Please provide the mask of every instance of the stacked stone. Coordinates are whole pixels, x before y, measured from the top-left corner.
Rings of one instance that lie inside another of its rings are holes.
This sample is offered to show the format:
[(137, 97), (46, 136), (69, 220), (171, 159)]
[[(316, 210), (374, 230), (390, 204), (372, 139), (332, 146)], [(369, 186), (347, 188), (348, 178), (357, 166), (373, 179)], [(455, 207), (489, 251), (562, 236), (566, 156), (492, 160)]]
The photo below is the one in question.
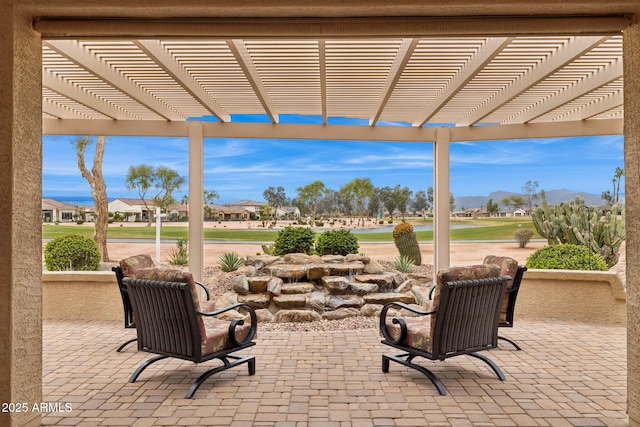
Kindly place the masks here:
[(428, 298), (427, 276), (407, 275), (397, 272), (386, 272), (381, 264), (365, 256), (352, 254), (347, 256), (335, 255), (317, 256), (297, 253), (282, 256), (260, 255), (249, 257), (232, 281), (232, 289), (218, 299), (217, 306), (223, 307), (239, 301), (254, 306), (260, 322), (295, 322), (339, 319), (351, 316), (377, 316), (385, 302), (394, 301), (423, 306)]

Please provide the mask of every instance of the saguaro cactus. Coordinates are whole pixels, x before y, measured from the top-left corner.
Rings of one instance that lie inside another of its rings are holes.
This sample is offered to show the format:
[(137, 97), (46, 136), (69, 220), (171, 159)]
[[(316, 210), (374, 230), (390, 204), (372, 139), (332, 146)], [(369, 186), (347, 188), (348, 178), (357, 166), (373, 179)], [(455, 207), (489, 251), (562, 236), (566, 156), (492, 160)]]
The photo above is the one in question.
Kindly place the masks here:
[(415, 265), (417, 266), (421, 264), (421, 254), (416, 235), (411, 224), (406, 222), (402, 222), (395, 227), (393, 232), (394, 242), (401, 256), (405, 256), (412, 260)]
[(624, 219), (624, 209), (622, 213), (622, 221), (618, 220), (618, 206), (614, 205), (610, 211), (606, 212), (599, 210), (592, 206), (588, 207), (584, 204), (584, 200), (578, 197), (571, 201), (549, 206), (543, 192), (541, 192), (542, 207), (538, 207), (532, 214), (533, 224), (539, 234), (548, 240), (549, 245), (564, 243), (570, 243), (589, 247), (592, 252), (600, 254), (610, 268), (618, 262), (620, 245), (625, 240)]

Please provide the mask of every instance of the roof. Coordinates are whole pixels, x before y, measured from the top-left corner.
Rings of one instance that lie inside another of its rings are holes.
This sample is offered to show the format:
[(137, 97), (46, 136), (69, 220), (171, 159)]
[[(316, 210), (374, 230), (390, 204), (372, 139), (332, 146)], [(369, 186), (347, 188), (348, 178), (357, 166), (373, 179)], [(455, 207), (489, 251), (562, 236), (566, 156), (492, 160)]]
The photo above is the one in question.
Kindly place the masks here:
[[(285, 124), (289, 115), (314, 116), (309, 121), (321, 126), (344, 117), (361, 120), (363, 133), (370, 128), (384, 128), (393, 123), (415, 128), (443, 125), (459, 128), (494, 125), (553, 124), (573, 123), (578, 125), (615, 120), (615, 126), (606, 128), (608, 133), (621, 133), (623, 112), (622, 34), (607, 27), (604, 34), (577, 35), (419, 36), (313, 37), (168, 37), (101, 39), (45, 39), (43, 43), (43, 116), (46, 134), (72, 130), (69, 126), (84, 130), (82, 122), (92, 122), (94, 132), (124, 134), (123, 126), (137, 127), (137, 131), (171, 135), (171, 124), (198, 118), (211, 122), (234, 122), (240, 115), (260, 115), (273, 123)], [(209, 122), (213, 134), (240, 130), (229, 125), (224, 129)], [(544, 128), (529, 126), (527, 133), (544, 135)], [(156, 121), (159, 126), (144, 125), (144, 121)], [(239, 122), (245, 132), (248, 125)]]
[(77, 206), (75, 206), (58, 201), (54, 199), (48, 198), (43, 198), (42, 201), (42, 210), (62, 209), (71, 210), (75, 210)]
[[(144, 206), (142, 199), (138, 198), (116, 198), (109, 203), (111, 203), (115, 201), (120, 201), (130, 206)], [(154, 202), (151, 200), (146, 200), (147, 204), (147, 206), (151, 207), (155, 206)]]

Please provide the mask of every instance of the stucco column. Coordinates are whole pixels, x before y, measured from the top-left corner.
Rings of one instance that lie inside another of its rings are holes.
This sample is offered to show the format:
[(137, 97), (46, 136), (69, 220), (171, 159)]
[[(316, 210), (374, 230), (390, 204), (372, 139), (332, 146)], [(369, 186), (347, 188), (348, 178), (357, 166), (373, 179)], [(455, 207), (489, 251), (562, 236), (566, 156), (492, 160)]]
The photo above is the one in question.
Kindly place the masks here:
[(450, 132), (448, 128), (444, 127), (439, 127), (436, 133), (436, 140), (434, 144), (434, 272), (450, 267), (450, 166), (449, 162), (450, 150)]
[(627, 393), (629, 422), (629, 426), (640, 426), (640, 25), (636, 24), (624, 31), (624, 97), (625, 107), (624, 130), (625, 182), (626, 226), (626, 251), (627, 323)]
[(203, 227), (203, 183), (204, 151), (203, 130), (202, 123), (197, 121), (193, 121), (189, 123), (189, 269), (196, 281), (202, 281), (203, 273), (204, 244)]
[(42, 264), (41, 199), (42, 162), (41, 149), (41, 45), (39, 36), (32, 30), (30, 20), (18, 15), (15, 9), (18, 0), (3, 0), (0, 7), (0, 83), (2, 98), (0, 105), (0, 403), (21, 402), (27, 403), (26, 412), (0, 412), (0, 426), (39, 425), (40, 414), (31, 410), (33, 404), (42, 402)]

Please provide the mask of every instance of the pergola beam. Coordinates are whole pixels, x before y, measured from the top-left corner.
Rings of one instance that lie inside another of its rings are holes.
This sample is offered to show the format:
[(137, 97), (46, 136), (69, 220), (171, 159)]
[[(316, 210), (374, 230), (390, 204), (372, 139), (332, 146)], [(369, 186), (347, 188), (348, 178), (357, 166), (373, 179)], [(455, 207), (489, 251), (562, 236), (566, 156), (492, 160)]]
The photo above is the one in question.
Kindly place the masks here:
[(465, 66), (438, 94), (420, 113), (420, 114), (413, 124), (415, 126), (422, 126), (427, 122), (474, 77), (511, 42), (514, 38), (489, 38)]
[(182, 66), (175, 61), (159, 40), (137, 40), (133, 42), (138, 47), (169, 75), (187, 92), (214, 116), (224, 123), (230, 121), (230, 116), (218, 103), (215, 99), (211, 98), (207, 92), (186, 72)]
[[(318, 124), (303, 124), (233, 123), (203, 122), (203, 137), (208, 138), (300, 139), (307, 140), (347, 140), (370, 141), (421, 142), (435, 141), (436, 131), (434, 127), (386, 126), (375, 127), (350, 125), (330, 126)], [(607, 120), (582, 120), (551, 123), (537, 123), (491, 126), (458, 127), (450, 128), (450, 141), (474, 141), (586, 136), (622, 134), (623, 119), (609, 119)], [(95, 134), (111, 136), (162, 136), (185, 137), (189, 135), (187, 122), (146, 121), (128, 120), (67, 120), (43, 119), (43, 135), (78, 135)]]
[(566, 65), (575, 59), (599, 44), (606, 38), (602, 37), (592, 36), (574, 38), (561, 48), (539, 63), (522, 77), (518, 79), (512, 84), (501, 91), (457, 123), (458, 126), (470, 126), (477, 123), (516, 97)]
[(91, 54), (77, 41), (73, 40), (51, 40), (44, 43), (79, 66), (89, 71), (122, 92), (162, 117), (168, 120), (185, 120), (182, 116), (156, 98), (150, 93), (144, 90), (137, 85)]
[(250, 84), (263, 107), (263, 108), (273, 124), (278, 123), (279, 119), (277, 111), (274, 105), (255, 65), (250, 54), (247, 49), (243, 40), (234, 39), (226, 42), (232, 52), (238, 63), (244, 73), (247, 80)]
[(380, 94), (379, 93), (377, 104), (374, 106), (371, 118), (369, 120), (369, 125), (372, 126), (376, 124), (394, 90), (396, 85), (402, 74), (407, 64), (411, 58), (415, 49), (419, 42), (419, 39), (415, 38), (407, 38), (402, 40), (402, 41), (383, 87)]

